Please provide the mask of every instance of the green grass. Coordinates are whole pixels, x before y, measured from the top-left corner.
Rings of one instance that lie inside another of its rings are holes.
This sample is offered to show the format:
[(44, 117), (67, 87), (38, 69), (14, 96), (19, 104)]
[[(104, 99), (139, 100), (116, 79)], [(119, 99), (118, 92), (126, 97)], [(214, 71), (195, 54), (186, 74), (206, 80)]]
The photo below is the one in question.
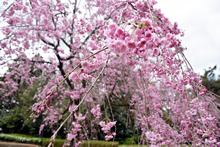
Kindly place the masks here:
[[(39, 137), (34, 137), (26, 135), (20, 134), (2, 134), (4, 133), (0, 134), (0, 140), (3, 141), (17, 142), (24, 143), (36, 144), (40, 145), (41, 143), (41, 138)], [(118, 142), (113, 142), (101, 141), (97, 141), (91, 140), (91, 141), (83, 141), (83, 143), (82, 147), (88, 147), (88, 142), (89, 142), (89, 147), (118, 147)], [(66, 140), (62, 139), (56, 139), (54, 145), (56, 147), (60, 147), (64, 144)], [(48, 146), (48, 145), (50, 142), (50, 138), (44, 138), (43, 141), (43, 146)]]

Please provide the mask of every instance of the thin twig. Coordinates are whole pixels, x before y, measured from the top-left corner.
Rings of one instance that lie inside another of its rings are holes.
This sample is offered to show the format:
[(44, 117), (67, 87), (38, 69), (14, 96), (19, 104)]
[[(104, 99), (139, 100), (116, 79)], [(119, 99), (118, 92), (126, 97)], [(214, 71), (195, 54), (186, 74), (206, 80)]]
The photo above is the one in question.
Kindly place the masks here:
[(207, 92), (215, 96), (220, 98), (220, 96), (210, 91)]
[(2, 12), (1, 16), (5, 13), (6, 13), (7, 10), (13, 6), (13, 5), (17, 0), (16, 1), (12, 3)]
[(56, 131), (52, 136), (50, 142), (51, 143), (47, 146), (50, 147), (55, 140), (56, 136), (59, 131), (63, 126), (66, 122), (73, 114), (79, 107), (84, 101), (87, 96), (94, 86), (101, 75), (106, 67), (108, 62), (109, 56), (108, 54), (108, 57), (104, 66), (95, 80), (91, 86), (87, 91), (84, 96), (80, 102), (72, 111), (69, 115), (62, 123)]
[(120, 15), (120, 20), (119, 18), (118, 23), (119, 25), (122, 19), (122, 16), (124, 12), (128, 7), (128, 3), (127, 1), (126, 6), (122, 11)]

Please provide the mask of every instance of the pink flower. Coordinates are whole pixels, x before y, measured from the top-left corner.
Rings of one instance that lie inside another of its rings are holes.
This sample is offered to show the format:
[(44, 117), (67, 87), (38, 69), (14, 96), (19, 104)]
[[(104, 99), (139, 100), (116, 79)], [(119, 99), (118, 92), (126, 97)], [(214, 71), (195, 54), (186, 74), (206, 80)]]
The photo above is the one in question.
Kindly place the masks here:
[(44, 107), (42, 106), (38, 109), (42, 112), (44, 111)]
[(117, 134), (114, 132), (111, 134), (114, 136)]
[(123, 52), (121, 53), (126, 52), (127, 48), (127, 47), (124, 43), (121, 47), (120, 52)]
[(85, 116), (82, 116), (81, 112), (78, 116), (74, 113), (75, 118), (79, 121), (81, 121), (85, 119)]
[(110, 44), (109, 48), (116, 53), (119, 53), (117, 54), (122, 53), (123, 53), (127, 51), (127, 47), (123, 41), (119, 40), (115, 41), (115, 42)]
[(132, 66), (136, 63), (135, 62), (133, 59), (127, 59), (126, 62), (127, 65)]
[(135, 31), (135, 35), (138, 37), (140, 37), (142, 34), (141, 28), (140, 30), (138, 27)]
[(57, 97), (58, 97), (58, 93), (55, 93), (54, 96)]
[(42, 112), (39, 110), (37, 110), (37, 113), (40, 114)]
[(116, 121), (112, 122), (110, 122), (107, 124), (111, 127), (113, 127), (116, 123)]
[(125, 35), (124, 31), (120, 28), (118, 28), (115, 33), (115, 36), (119, 38), (120, 39), (124, 40), (125, 39)]
[(100, 126), (104, 127), (105, 126), (105, 122), (103, 121), (102, 121), (98, 124), (100, 124)]
[(41, 134), (43, 129), (44, 129), (44, 125), (43, 123), (40, 127), (39, 132), (39, 134)]
[(14, 17), (10, 18), (7, 22), (8, 24), (13, 25), (17, 24), (19, 22), (19, 18), (17, 17), (12, 18)]
[(147, 28), (151, 27), (152, 23), (152, 22), (153, 21), (148, 18), (143, 18), (141, 21), (143, 22), (146, 27), (147, 25)]
[(115, 48), (116, 47), (114, 42), (112, 43), (110, 43), (109, 46), (110, 49), (114, 50)]
[(72, 111), (76, 110), (77, 105), (73, 105), (75, 106), (71, 105), (69, 108), (69, 112), (73, 112)]
[(79, 82), (80, 80), (77, 73), (76, 72), (72, 72), (69, 76), (69, 79), (75, 82)]
[(200, 91), (199, 96), (203, 96), (205, 93), (206, 92), (201, 92)]
[(67, 140), (71, 141), (73, 139), (77, 136), (71, 133), (67, 135)]
[(82, 61), (81, 63), (82, 67), (88, 67), (89, 65), (88, 61)]
[(136, 47), (136, 45), (134, 41), (128, 41), (127, 44), (128, 48), (132, 48), (132, 49)]
[(114, 24), (110, 24), (109, 26), (110, 32), (114, 33), (116, 30), (117, 26)]
[(142, 10), (144, 10), (144, 6), (145, 6), (144, 2), (141, 0), (139, 0), (135, 2), (135, 8)]
[(159, 56), (160, 53), (159, 52), (158, 48), (154, 48), (153, 51), (153, 55), (154, 57)]
[(105, 138), (105, 140), (109, 140), (113, 138), (113, 136), (111, 135), (106, 135)]
[(152, 37), (152, 33), (148, 31), (146, 32), (145, 33), (145, 37), (147, 38), (151, 38)]
[(47, 95), (51, 95), (52, 93), (52, 91), (51, 90), (47, 92)]
[(120, 28), (118, 28), (115, 33), (116, 36), (119, 36), (124, 34), (124, 31)]
[(107, 124), (106, 125), (104, 121), (102, 121), (98, 124), (100, 124), (101, 127), (102, 125), (102, 131), (103, 129), (104, 133), (108, 133), (111, 128), (116, 124), (116, 121), (112, 122), (110, 122)]
[(106, 125), (106, 126), (102, 128), (102, 131), (104, 131), (104, 133), (108, 133), (108, 132), (111, 128), (110, 127)]
[(91, 112), (95, 118), (99, 119), (100, 118), (102, 114), (100, 108), (100, 106), (98, 104), (95, 109), (94, 107), (91, 111)]
[(46, 98), (48, 100), (50, 100), (50, 96), (51, 97), (49, 94)]
[(145, 43), (146, 45), (146, 40), (142, 38), (141, 41), (139, 41), (137, 46), (141, 48), (144, 47)]
[(91, 40), (89, 41), (88, 42), (88, 48), (89, 46), (92, 50), (96, 50), (98, 48), (95, 42)]
[(80, 75), (81, 80), (82, 79), (91, 79), (94, 78), (90, 75), (83, 73)]

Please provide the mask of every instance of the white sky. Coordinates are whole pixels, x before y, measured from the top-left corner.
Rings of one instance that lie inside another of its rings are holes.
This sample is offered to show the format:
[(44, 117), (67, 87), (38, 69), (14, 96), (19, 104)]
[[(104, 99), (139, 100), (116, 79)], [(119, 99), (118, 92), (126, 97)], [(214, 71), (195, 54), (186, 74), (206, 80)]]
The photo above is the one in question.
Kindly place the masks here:
[(180, 29), (184, 30), (185, 36), (181, 38), (183, 46), (188, 48), (186, 52), (185, 50), (185, 55), (193, 67), (195, 72), (201, 75), (204, 73), (204, 69), (208, 69), (210, 67), (217, 65), (217, 69), (216, 74), (220, 76), (220, 0), (157, 0), (159, 4), (156, 4), (156, 7), (161, 9), (162, 13), (169, 18), (171, 22), (177, 22)]

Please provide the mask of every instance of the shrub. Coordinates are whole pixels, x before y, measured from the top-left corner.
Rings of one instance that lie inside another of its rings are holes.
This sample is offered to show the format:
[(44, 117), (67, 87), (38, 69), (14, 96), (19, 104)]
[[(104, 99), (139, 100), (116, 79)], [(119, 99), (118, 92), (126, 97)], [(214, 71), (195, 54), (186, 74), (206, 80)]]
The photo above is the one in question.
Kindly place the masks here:
[[(0, 140), (5, 141), (19, 142), (23, 143), (38, 144), (40, 145), (41, 143), (41, 138), (39, 137), (32, 137), (27, 135), (19, 134), (2, 134), (4, 133), (0, 134)], [(89, 147), (118, 147), (118, 142), (114, 142), (100, 141), (96, 141), (90, 140), (92, 141), (83, 141), (82, 147), (88, 147), (88, 143), (89, 143)], [(54, 147), (61, 147), (65, 142), (65, 140), (63, 139), (56, 139), (54, 145)], [(48, 146), (50, 142), (50, 138), (44, 138), (43, 141), (43, 146), (46, 147)]]

